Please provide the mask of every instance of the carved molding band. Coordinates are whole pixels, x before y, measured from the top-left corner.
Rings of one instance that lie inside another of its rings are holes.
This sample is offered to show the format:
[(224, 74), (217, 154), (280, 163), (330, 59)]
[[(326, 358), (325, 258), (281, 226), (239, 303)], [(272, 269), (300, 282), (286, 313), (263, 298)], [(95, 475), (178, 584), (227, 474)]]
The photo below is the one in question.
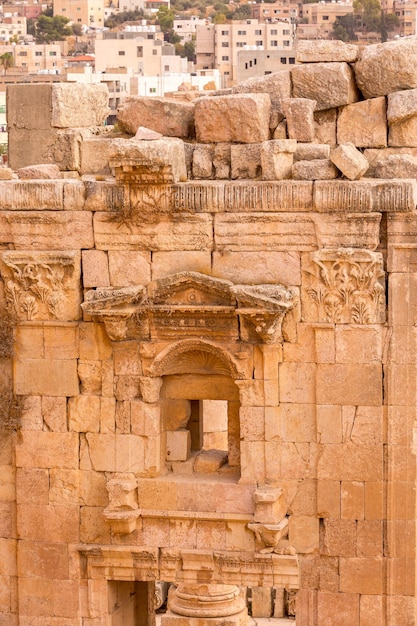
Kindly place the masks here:
[(366, 324), (383, 323), (385, 319), (385, 287), (382, 254), (364, 249), (341, 248), (334, 250), (322, 250), (309, 254), (303, 268), (305, 277), (302, 299), (302, 317), (304, 321), (317, 322)]
[(144, 340), (167, 339), (182, 339), (194, 337), (227, 341), (243, 340), (255, 343), (274, 343), (282, 340), (281, 327), (285, 314), (294, 305), (291, 291), (280, 285), (234, 285), (230, 282), (194, 272), (181, 272), (156, 281), (145, 288), (141, 285), (124, 289), (103, 289), (89, 291), (82, 306), (84, 311), (105, 324), (109, 337), (116, 342), (130, 337)]

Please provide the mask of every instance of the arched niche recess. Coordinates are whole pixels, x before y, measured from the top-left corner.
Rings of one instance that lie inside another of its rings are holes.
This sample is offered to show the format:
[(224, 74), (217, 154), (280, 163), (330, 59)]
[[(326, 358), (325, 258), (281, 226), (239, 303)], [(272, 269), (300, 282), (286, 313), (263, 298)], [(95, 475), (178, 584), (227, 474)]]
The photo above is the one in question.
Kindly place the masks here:
[[(219, 439), (227, 439), (228, 466), (243, 468), (240, 480), (246, 483), (261, 484), (266, 480), (265, 468), (264, 433), (265, 406), (272, 407), (277, 403), (279, 344), (282, 340), (282, 321), (293, 305), (293, 291), (280, 285), (240, 285), (194, 272), (183, 272), (160, 279), (148, 285), (116, 289), (101, 289), (88, 292), (82, 308), (93, 320), (103, 322), (111, 342), (137, 342), (143, 375), (142, 388), (148, 387), (149, 394), (142, 394), (145, 402), (161, 402), (163, 416), (160, 443), (161, 455), (150, 463), (154, 476), (164, 469), (164, 454), (175, 447), (187, 450), (193, 446), (197, 452), (218, 444), (208, 444), (210, 430), (204, 426), (204, 413), (213, 415), (217, 410), (227, 415), (227, 435), (219, 435)], [(188, 419), (185, 414), (177, 422), (169, 423), (164, 405), (168, 400), (190, 402)], [(221, 405), (202, 406), (202, 401), (228, 403)], [(187, 459), (183, 451), (176, 456)], [(189, 421), (193, 412), (195, 424)], [(190, 430), (190, 434), (178, 432)]]

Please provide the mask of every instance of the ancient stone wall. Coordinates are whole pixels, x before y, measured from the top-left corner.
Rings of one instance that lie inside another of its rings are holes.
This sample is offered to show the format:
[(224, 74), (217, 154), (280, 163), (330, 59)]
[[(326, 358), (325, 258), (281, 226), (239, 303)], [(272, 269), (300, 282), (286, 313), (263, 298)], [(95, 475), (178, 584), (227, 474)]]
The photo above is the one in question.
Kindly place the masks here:
[[(163, 605), (164, 583), (172, 583), (161, 626), (208, 626), (214, 620), (245, 626), (248, 610), (256, 617), (295, 617), (299, 626), (397, 626), (416, 623), (415, 580), (415, 440), (416, 372), (414, 280), (417, 224), (415, 175), (380, 178), (368, 178), (371, 148), (389, 154), (357, 139), (361, 120), (372, 120), (375, 104), (379, 129), (368, 136), (389, 137), (394, 125), (415, 123), (413, 73), (389, 72), (392, 55), (413, 58), (414, 38), (404, 54), (404, 42), (369, 48), (356, 63), (358, 51), (335, 44), (330, 49), (302, 50), (290, 81), (275, 75), (236, 88), (234, 93), (206, 97), (179, 113), (167, 104), (151, 118), (138, 117), (129, 131), (137, 138), (96, 138), (97, 158), (112, 174), (76, 176), (77, 167), (43, 167), (4, 172), (0, 188), (0, 301), (16, 324), (12, 389), (23, 404), (18, 432), (3, 432), (0, 449), (0, 626), (112, 626), (155, 623), (155, 595)], [(377, 92), (364, 68), (371, 62), (384, 67), (388, 91)], [(383, 118), (386, 94), (404, 94), (396, 113)], [(407, 153), (394, 154), (413, 168), (413, 133), (407, 130)], [(68, 107), (68, 92), (51, 98), (53, 112)], [(82, 128), (83, 97), (77, 95), (78, 114), (67, 124)], [(135, 117), (126, 110), (143, 106), (139, 100), (126, 103), (119, 122)], [(9, 385), (11, 354), (0, 352)], [(198, 163), (210, 170), (210, 176), (195, 176)], [(176, 114), (184, 122), (169, 133), (162, 121), (173, 127)], [(318, 119), (329, 121), (327, 142)], [(11, 162), (24, 152), (11, 144)], [(347, 103), (336, 94), (337, 83), (346, 92)], [(17, 98), (18, 86), (10, 88), (9, 101)], [(366, 108), (357, 118), (350, 107)], [(77, 155), (87, 154), (80, 139)], [(104, 104), (94, 121), (105, 116)]]

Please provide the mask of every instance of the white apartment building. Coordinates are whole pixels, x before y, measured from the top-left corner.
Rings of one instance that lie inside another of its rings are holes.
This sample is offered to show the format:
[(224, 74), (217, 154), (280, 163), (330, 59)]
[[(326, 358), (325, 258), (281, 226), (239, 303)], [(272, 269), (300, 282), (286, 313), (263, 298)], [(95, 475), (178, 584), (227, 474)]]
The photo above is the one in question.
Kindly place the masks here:
[(134, 32), (124, 33), (99, 33), (95, 41), (95, 71), (100, 72), (109, 71), (109, 67), (113, 69), (124, 68), (132, 69), (134, 73), (140, 76), (159, 76), (173, 72), (179, 72), (183, 71), (185, 60), (175, 55), (175, 49), (173, 45), (163, 41), (163, 32), (153, 31), (138, 33)]
[(197, 58), (197, 68), (210, 68), (209, 61), (213, 58), (213, 67), (219, 69), (223, 88), (237, 83), (238, 53), (244, 50), (275, 51), (280, 50), (288, 51), (294, 47), (295, 31), (295, 24), (290, 20), (276, 20), (269, 22), (261, 22), (256, 19), (249, 19), (197, 28), (197, 40), (196, 44)]
[(27, 34), (27, 24), (26, 17), (17, 16), (13, 16), (9, 17), (4, 16), (0, 22), (0, 40), (6, 42), (10, 41), (11, 38), (17, 37), (19, 41), (24, 39)]
[(207, 25), (208, 21), (205, 19), (200, 18), (196, 16), (190, 16), (192, 17), (181, 19), (174, 19), (173, 26), (174, 33), (180, 37), (183, 43), (191, 41), (196, 38), (197, 27)]

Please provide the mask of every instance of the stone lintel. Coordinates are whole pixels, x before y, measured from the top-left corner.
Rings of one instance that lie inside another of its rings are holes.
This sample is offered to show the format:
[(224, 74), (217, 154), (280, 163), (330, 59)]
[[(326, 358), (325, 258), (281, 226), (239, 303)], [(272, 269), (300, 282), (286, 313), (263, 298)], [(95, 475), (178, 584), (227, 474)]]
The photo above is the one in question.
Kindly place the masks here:
[(368, 179), (356, 181), (347, 181), (343, 180), (333, 181), (318, 181), (314, 182), (313, 201), (314, 209), (321, 212), (345, 211), (356, 212), (410, 212), (415, 209), (417, 202), (417, 181), (413, 179), (391, 180), (377, 180)]

